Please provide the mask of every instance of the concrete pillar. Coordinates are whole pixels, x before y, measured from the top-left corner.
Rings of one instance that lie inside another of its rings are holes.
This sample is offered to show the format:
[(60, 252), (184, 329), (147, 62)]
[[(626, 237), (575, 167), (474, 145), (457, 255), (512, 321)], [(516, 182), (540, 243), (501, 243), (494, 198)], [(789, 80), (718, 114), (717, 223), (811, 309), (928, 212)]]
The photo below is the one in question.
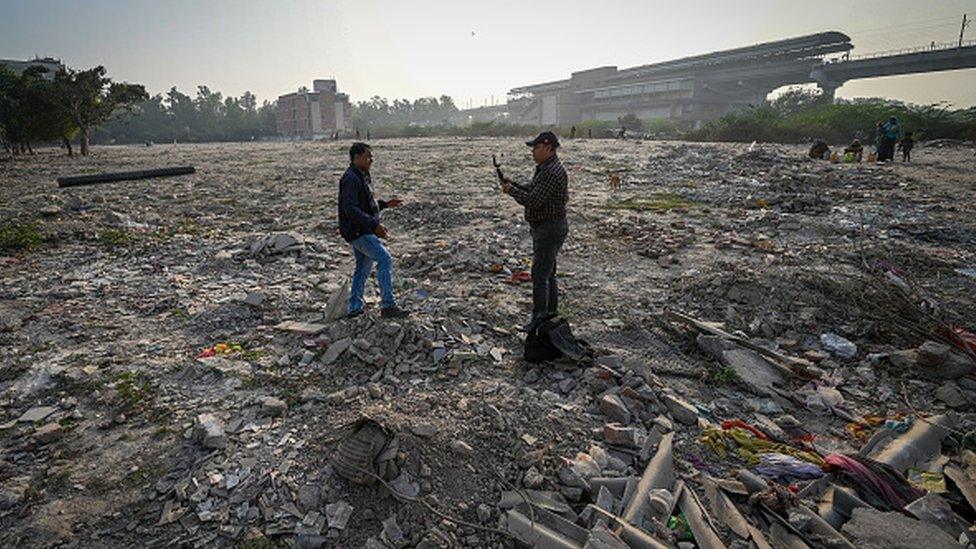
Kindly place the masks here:
[(835, 99), (835, 94), (837, 89), (839, 85), (828, 83), (824, 83), (822, 82), (817, 84), (821, 90), (825, 98), (831, 103), (833, 103)]

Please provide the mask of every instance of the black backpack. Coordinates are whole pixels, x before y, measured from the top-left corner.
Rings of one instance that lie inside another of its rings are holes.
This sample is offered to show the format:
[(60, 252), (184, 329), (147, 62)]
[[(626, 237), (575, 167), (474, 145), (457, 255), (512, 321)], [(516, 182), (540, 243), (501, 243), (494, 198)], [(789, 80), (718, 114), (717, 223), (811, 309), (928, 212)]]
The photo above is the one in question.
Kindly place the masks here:
[(589, 354), (588, 346), (574, 337), (568, 322), (563, 317), (553, 316), (543, 320), (535, 325), (527, 335), (524, 348), (524, 357), (527, 362), (536, 363), (554, 360), (564, 357), (577, 361), (583, 361)]

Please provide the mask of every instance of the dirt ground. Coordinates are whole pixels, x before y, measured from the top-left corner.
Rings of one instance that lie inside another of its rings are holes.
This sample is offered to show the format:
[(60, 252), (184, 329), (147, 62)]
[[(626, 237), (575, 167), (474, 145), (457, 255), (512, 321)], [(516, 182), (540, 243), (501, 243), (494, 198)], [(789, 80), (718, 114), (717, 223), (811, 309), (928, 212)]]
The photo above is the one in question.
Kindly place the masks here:
[[(348, 142), (101, 146), (88, 158), (67, 158), (55, 149), (0, 164), (0, 392), (0, 544), (7, 546), (394, 546), (508, 547), (500, 494), (517, 486), (557, 491), (578, 511), (587, 503), (558, 476), (567, 459), (600, 445), (607, 412), (598, 405), (609, 384), (651, 393), (667, 389), (692, 405), (702, 421), (794, 417), (822, 452), (855, 451), (863, 442), (848, 427), (868, 416), (897, 417), (958, 412), (960, 433), (973, 429), (976, 379), (933, 380), (888, 357), (939, 338), (942, 325), (976, 331), (976, 161), (972, 145), (918, 146), (913, 164), (839, 164), (810, 160), (801, 146), (569, 140), (559, 153), (570, 179), (569, 238), (559, 258), (561, 313), (601, 357), (596, 365), (531, 365), (522, 360), (521, 326), (529, 319), (531, 285), (512, 278), (530, 267), (531, 243), (520, 205), (499, 193), (490, 156), (497, 153), (507, 175), (526, 182), (534, 168), (522, 139), (437, 139), (376, 140), (372, 181), (378, 198), (401, 197), (404, 207), (384, 212), (398, 298), (413, 316), (393, 322), (379, 319), (375, 280), (367, 285), (367, 315), (325, 323), (326, 302), (352, 272), (352, 254), (337, 232), (336, 183), (348, 164)], [(680, 311), (786, 355), (810, 360), (823, 377), (816, 383), (789, 376), (772, 392), (758, 391), (697, 345), (694, 331), (667, 319), (666, 310)], [(398, 484), (462, 525), (417, 503), (396, 500), (382, 485), (358, 486), (337, 476), (330, 459), (347, 425), (366, 415), (398, 434)], [(701, 426), (676, 424), (676, 471), (695, 491), (702, 476), (732, 477), (743, 462), (719, 457), (697, 440)], [(58, 176), (193, 164), (194, 175), (59, 189)], [(198, 436), (201, 414), (214, 413), (225, 439), (210, 446)], [(289, 251), (262, 250), (254, 241), (276, 233), (299, 237)], [(329, 529), (329, 506), (343, 500), (354, 508), (347, 524)], [(274, 328), (286, 320), (328, 324), (319, 334), (301, 334)], [(836, 387), (843, 399), (824, 410), (813, 404), (821, 387)], [(643, 433), (660, 412), (650, 401), (633, 419)], [(833, 334), (856, 346), (853, 356), (830, 347), (823, 336)], [(212, 358), (198, 356), (221, 342), (240, 346)], [(35, 406), (53, 408), (36, 421), (20, 420)], [(640, 475), (644, 465), (636, 460), (615, 473)], [(623, 179), (619, 191), (609, 188), (612, 173)], [(525, 479), (528, 470), (542, 474), (538, 483)]]

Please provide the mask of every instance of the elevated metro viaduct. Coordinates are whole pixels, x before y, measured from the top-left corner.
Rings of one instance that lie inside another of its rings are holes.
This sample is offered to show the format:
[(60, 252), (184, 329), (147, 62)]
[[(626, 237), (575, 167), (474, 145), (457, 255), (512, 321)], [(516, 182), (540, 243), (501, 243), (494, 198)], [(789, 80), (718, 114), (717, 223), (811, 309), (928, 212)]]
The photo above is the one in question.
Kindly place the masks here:
[(832, 31), (619, 70), (612, 65), (572, 73), (568, 79), (515, 88), (510, 91), (507, 106), (492, 108), (493, 112), (506, 112), (509, 121), (542, 126), (567, 126), (583, 120), (615, 120), (631, 112), (642, 119), (667, 118), (699, 122), (715, 118), (737, 109), (762, 103), (773, 90), (788, 85), (815, 83), (832, 97), (836, 89), (849, 80), (907, 74), (976, 68), (976, 41), (948, 44), (935, 44), (922, 48), (857, 57), (849, 56), (853, 46), (850, 37), (840, 32)]

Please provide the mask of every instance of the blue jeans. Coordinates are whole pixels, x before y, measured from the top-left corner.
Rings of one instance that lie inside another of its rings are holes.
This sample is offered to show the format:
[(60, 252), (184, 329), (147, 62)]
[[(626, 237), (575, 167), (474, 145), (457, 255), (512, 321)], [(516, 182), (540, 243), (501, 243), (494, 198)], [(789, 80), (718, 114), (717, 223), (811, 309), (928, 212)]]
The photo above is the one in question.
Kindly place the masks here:
[(366, 282), (372, 270), (374, 261), (377, 266), (377, 279), (381, 293), (381, 307), (385, 308), (396, 305), (392, 285), (392, 260), (390, 254), (377, 236), (372, 234), (358, 237), (350, 243), (354, 251), (356, 263), (350, 291), (350, 298), (348, 311), (352, 313), (361, 310), (364, 306), (363, 296)]

